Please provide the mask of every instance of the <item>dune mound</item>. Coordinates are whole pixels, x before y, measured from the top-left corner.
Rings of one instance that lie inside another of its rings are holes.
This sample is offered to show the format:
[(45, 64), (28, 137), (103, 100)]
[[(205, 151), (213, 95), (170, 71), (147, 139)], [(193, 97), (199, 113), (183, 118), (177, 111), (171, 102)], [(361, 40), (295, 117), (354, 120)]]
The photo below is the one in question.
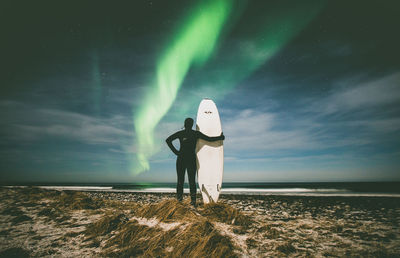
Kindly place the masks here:
[(167, 256), (199, 257), (210, 256), (222, 257), (227, 256), (236, 256), (234, 252), (235, 248), (230, 238), (219, 233), (210, 221), (206, 220), (201, 220), (185, 226), (176, 227), (170, 230), (164, 230), (158, 227), (151, 227), (139, 223), (135, 219), (121, 226), (114, 236), (110, 240), (106, 242), (106, 248), (103, 254), (107, 256), (125, 257), (138, 256), (152, 257)]
[(62, 191), (59, 197), (57, 202), (53, 203), (55, 207), (60, 207), (67, 208), (75, 210), (86, 209), (97, 209), (101, 207), (101, 205), (99, 201), (98, 200), (94, 200), (83, 193), (79, 192), (69, 191)]
[(158, 203), (145, 205), (132, 212), (135, 216), (131, 217), (123, 213), (106, 215), (95, 222), (87, 226), (85, 233), (88, 239), (98, 243), (96, 245), (104, 247), (103, 255), (108, 256), (128, 257), (135, 256), (166, 256), (201, 257), (205, 256), (220, 257), (233, 257), (238, 256), (238, 248), (231, 236), (235, 233), (228, 234), (215, 225), (216, 222), (229, 224), (226, 228), (234, 227), (234, 225), (245, 226), (249, 221), (243, 214), (226, 204), (219, 204), (207, 205), (196, 210), (186, 203), (181, 203), (173, 199), (168, 199)]

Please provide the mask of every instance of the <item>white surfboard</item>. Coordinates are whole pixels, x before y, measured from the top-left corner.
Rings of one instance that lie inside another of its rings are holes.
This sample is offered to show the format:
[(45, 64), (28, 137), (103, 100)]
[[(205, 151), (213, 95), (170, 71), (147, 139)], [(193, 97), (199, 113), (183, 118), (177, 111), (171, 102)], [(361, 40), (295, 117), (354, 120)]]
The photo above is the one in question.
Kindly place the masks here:
[[(221, 140), (213, 142), (209, 142), (201, 139), (199, 139), (196, 146), (197, 160), (198, 182), (200, 190), (201, 191), (204, 203), (217, 202), (221, 191), (223, 172), (223, 141)], [(222, 129), (218, 110), (214, 102), (210, 99), (203, 99), (200, 104), (198, 110), (196, 122), (196, 129), (209, 137), (220, 136)]]

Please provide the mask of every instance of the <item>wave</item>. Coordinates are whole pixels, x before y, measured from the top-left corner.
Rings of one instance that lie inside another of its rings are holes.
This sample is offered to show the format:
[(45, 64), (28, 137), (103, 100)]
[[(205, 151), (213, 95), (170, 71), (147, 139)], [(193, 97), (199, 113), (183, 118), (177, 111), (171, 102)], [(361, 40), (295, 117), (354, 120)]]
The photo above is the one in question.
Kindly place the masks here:
[[(312, 189), (314, 188), (222, 188), (222, 194), (253, 195), (270, 195), (293, 196), (320, 196), (333, 197), (337, 196), (348, 197), (400, 197), (400, 193), (358, 192), (351, 191), (346, 189), (324, 188)], [(125, 189), (115, 188), (112, 186), (36, 186), (43, 189), (55, 190), (90, 191), (118, 192), (143, 193), (175, 193), (177, 188), (171, 187), (152, 187), (136, 189)], [(17, 188), (28, 187), (26, 186), (3, 186), (8, 188), (19, 187)], [(184, 187), (184, 193), (189, 193), (189, 189)], [(200, 193), (199, 188), (196, 192)]]
[(344, 189), (319, 189), (299, 188), (259, 188), (255, 189), (251, 188), (224, 188), (226, 189), (222, 189), (222, 192), (247, 192), (268, 193), (296, 193), (317, 192), (348, 192), (348, 190)]
[(114, 188), (111, 186), (107, 187), (97, 186), (38, 186), (38, 188), (53, 190), (71, 190), (82, 191), (86, 190), (91, 191), (97, 191), (110, 190)]

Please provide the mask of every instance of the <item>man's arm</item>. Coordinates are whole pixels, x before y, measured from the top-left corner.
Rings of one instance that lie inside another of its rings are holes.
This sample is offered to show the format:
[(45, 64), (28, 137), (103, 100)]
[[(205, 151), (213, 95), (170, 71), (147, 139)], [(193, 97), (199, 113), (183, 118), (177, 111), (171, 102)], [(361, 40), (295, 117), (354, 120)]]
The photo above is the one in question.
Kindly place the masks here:
[(166, 142), (168, 146), (175, 155), (179, 155), (179, 152), (172, 143), (172, 141), (178, 138), (179, 138), (179, 132), (177, 132), (173, 134), (166, 139)]
[(225, 138), (225, 137), (222, 132), (220, 136), (212, 137), (210, 137), (204, 134), (199, 131), (196, 131), (198, 136), (198, 138), (208, 141), (213, 142), (213, 141), (224, 140)]

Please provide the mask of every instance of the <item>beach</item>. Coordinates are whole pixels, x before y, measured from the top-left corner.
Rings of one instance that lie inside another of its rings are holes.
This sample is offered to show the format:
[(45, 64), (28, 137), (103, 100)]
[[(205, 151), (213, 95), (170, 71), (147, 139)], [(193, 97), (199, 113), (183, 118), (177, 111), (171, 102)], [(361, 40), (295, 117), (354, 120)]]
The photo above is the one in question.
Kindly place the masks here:
[(217, 204), (203, 205), (198, 194), (198, 208), (191, 207), (187, 194), (183, 203), (176, 202), (174, 193), (151, 193), (127, 192), (51, 190), (34, 187), (0, 187), (0, 257), (57, 256), (77, 257), (86, 256), (129, 257), (177, 256), (234, 257), (298, 256), (309, 257), (334, 256), (391, 257), (400, 255), (400, 197), (349, 196), (320, 196), (223, 194)]

